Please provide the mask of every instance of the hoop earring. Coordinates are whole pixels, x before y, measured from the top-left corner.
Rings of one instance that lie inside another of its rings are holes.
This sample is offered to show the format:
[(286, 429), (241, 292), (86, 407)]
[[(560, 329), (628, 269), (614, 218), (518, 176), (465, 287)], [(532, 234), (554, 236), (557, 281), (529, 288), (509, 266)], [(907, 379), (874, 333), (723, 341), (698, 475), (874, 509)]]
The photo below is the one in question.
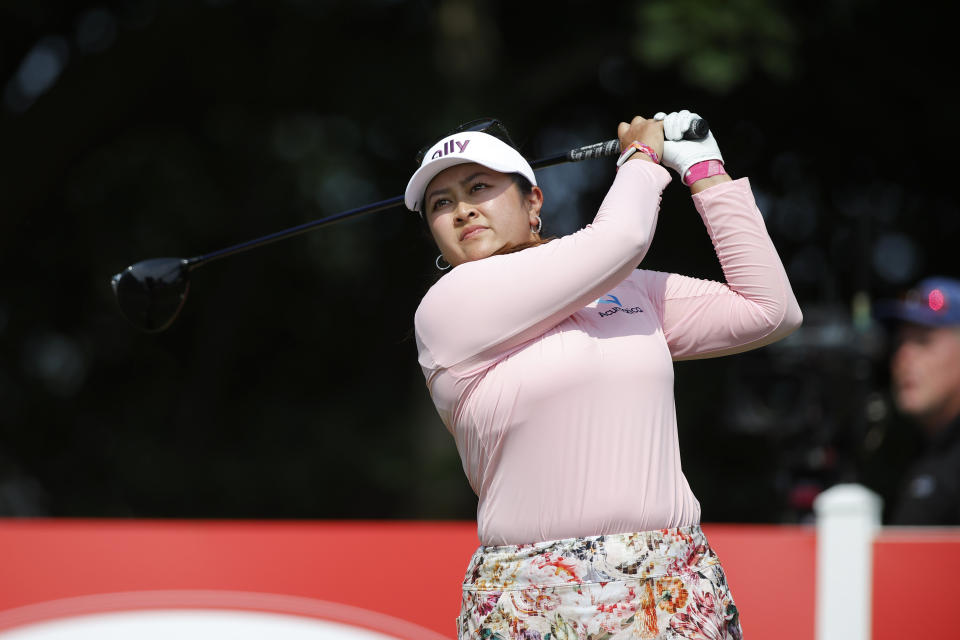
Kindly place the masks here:
[(443, 260), (442, 254), (439, 254), (435, 260), (435, 265), (438, 270), (444, 271), (450, 268), (451, 266), (448, 262), (445, 266), (441, 266), (441, 260)]
[(542, 228), (542, 220), (539, 215), (538, 217), (537, 215), (537, 224), (536, 229), (531, 229), (533, 233), (538, 234), (539, 234)]

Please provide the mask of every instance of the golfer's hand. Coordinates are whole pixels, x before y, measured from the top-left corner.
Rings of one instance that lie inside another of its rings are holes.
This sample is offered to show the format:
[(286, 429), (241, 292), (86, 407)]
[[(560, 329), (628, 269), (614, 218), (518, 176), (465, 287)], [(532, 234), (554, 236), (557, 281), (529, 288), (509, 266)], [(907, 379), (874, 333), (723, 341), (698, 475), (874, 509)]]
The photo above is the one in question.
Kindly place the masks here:
[[(621, 152), (633, 142), (637, 141), (650, 147), (656, 152), (658, 157), (663, 158), (664, 142), (664, 130), (661, 122), (651, 119), (647, 119), (636, 115), (630, 123), (622, 122), (618, 125), (618, 136)], [(652, 160), (646, 153), (634, 153), (629, 160), (640, 159)]]
[(700, 140), (684, 140), (683, 135), (689, 128), (692, 121), (700, 117), (695, 113), (685, 110), (677, 112), (668, 114), (660, 112), (655, 115), (654, 119), (663, 123), (665, 139), (664, 151), (661, 156), (662, 164), (676, 171), (682, 179), (691, 166), (697, 163), (709, 160), (724, 161), (712, 132)]

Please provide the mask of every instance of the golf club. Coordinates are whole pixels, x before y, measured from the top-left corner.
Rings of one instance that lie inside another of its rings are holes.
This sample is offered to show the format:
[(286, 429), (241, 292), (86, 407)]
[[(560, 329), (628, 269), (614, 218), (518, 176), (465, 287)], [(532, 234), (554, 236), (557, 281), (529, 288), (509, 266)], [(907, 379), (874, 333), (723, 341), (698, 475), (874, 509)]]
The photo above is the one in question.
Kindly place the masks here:
[[(158, 333), (170, 327), (182, 308), (189, 290), (189, 274), (194, 270), (212, 261), (314, 230), (349, 218), (403, 205), (403, 195), (341, 212), (203, 255), (190, 258), (177, 258), (173, 257), (149, 259), (133, 264), (112, 277), (111, 284), (121, 310), (125, 317), (138, 328), (148, 333)], [(569, 150), (531, 162), (531, 168), (536, 169), (594, 158), (612, 157), (619, 155), (619, 140), (611, 140)], [(684, 139), (702, 139), (709, 133), (709, 126), (704, 119), (693, 120)]]

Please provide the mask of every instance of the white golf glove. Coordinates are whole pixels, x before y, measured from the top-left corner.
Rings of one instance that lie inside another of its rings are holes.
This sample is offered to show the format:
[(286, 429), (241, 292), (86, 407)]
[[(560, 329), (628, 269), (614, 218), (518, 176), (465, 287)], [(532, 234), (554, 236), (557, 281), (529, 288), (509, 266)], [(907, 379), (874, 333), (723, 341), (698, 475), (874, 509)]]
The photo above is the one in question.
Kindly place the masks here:
[(712, 160), (724, 161), (712, 132), (708, 132), (707, 136), (700, 140), (684, 140), (683, 135), (689, 128), (692, 121), (699, 118), (698, 114), (683, 110), (667, 114), (660, 112), (654, 115), (654, 120), (663, 121), (664, 131), (664, 142), (662, 164), (676, 171), (682, 180), (691, 166), (700, 162)]

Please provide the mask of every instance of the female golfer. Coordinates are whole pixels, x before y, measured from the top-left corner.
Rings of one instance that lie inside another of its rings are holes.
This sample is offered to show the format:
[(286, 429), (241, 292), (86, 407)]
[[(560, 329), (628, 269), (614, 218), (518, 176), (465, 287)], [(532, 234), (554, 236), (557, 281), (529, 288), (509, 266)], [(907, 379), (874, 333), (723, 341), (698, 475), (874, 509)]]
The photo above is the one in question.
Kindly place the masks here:
[[(800, 326), (801, 314), (776, 251), (768, 235), (746, 179), (733, 181), (725, 173), (714, 136), (698, 141), (680, 140), (694, 114), (683, 111), (619, 124), (620, 157), (616, 177), (591, 225), (549, 243), (540, 241), (540, 213), (544, 198), (531, 168), (516, 149), (491, 134), (472, 130), (447, 136), (428, 149), (406, 188), (405, 205), (422, 213), (444, 261), (453, 267), (425, 295), (415, 315), (415, 334), (426, 383), (441, 418), (454, 437), (471, 486), (478, 495), (478, 531), (481, 544), (466, 570), (458, 637), (587, 640), (631, 638), (740, 638), (739, 618), (721, 567), (699, 526), (700, 508), (681, 471), (673, 390), (672, 360), (713, 357), (744, 351), (773, 342)], [(661, 160), (688, 184), (722, 266), (726, 283), (637, 269), (652, 240), (662, 191), (671, 179)]]

